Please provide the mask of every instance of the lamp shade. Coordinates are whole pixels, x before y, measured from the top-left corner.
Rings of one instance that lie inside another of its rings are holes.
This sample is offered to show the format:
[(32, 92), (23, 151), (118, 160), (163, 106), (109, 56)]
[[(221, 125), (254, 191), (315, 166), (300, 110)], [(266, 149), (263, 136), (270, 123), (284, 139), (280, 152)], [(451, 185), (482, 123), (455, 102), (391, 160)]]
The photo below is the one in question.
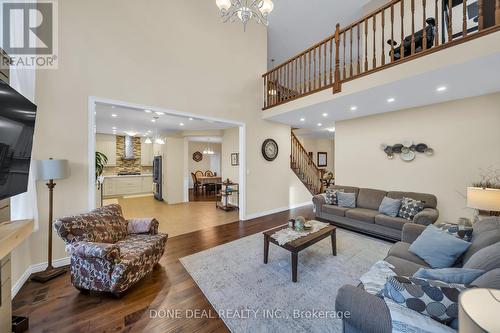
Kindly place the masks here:
[(69, 166), (67, 160), (60, 160), (51, 159), (47, 160), (36, 160), (36, 180), (48, 180), (63, 179), (69, 177)]
[(500, 189), (483, 188), (473, 187), (467, 187), (467, 207), (471, 208), (488, 211), (500, 211)]

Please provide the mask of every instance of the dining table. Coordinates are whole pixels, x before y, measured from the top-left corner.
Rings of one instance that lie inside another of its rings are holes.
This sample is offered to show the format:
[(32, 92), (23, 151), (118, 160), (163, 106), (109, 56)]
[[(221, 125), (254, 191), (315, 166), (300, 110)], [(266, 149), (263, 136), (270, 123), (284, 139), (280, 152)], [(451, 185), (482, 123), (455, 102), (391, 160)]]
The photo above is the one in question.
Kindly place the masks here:
[(209, 184), (213, 184), (222, 183), (222, 177), (218, 176), (200, 176), (196, 177), (197, 181), (200, 182), (201, 185)]

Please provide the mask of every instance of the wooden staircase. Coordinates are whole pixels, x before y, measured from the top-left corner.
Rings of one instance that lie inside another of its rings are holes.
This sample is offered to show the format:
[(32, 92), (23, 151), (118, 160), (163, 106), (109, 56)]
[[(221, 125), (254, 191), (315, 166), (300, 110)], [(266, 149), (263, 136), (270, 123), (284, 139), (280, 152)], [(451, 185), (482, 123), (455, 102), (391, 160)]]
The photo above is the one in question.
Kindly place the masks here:
[(312, 158), (308, 154), (307, 150), (302, 145), (292, 130), (291, 135), (291, 156), (290, 162), (291, 168), (301, 181), (304, 184), (311, 194), (315, 195), (321, 193), (323, 185), (321, 180), (323, 176), (323, 171), (317, 167)]

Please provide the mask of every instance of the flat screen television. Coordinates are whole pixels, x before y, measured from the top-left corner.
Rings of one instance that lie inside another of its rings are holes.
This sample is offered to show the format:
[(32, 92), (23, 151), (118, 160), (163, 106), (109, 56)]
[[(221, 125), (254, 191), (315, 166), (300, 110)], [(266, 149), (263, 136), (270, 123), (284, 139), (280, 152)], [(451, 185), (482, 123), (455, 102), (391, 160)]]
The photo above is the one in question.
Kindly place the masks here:
[(27, 191), (29, 173), (37, 106), (31, 102), (7, 84), (0, 80), (0, 200), (22, 193)]

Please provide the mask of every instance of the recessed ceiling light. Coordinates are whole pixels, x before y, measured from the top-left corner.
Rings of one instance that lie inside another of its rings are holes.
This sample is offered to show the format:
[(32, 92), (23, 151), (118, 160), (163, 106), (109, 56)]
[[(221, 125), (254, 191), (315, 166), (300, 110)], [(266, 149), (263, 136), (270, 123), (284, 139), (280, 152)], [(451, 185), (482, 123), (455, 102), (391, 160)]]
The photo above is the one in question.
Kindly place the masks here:
[(119, 115), (115, 114), (110, 115), (115, 118), (118, 117), (118, 116)]
[(194, 119), (191, 117), (188, 119), (191, 121)]
[(318, 123), (317, 126), (320, 127), (322, 126), (322, 123)]
[(323, 117), (327, 117), (328, 115), (328, 113), (323, 113), (322, 115)]
[(335, 127), (331, 127), (333, 128), (328, 128), (328, 131), (331, 132), (335, 132)]
[(305, 118), (300, 118), (300, 121), (303, 122), (305, 121)]
[(183, 126), (184, 126), (184, 122), (183, 124), (182, 122), (178, 125)]
[(139, 135), (139, 133), (131, 131), (125, 131), (125, 135), (126, 134), (129, 136), (136, 136), (138, 133)]
[(153, 131), (149, 130), (146, 132), (150, 133)]
[(110, 107), (113, 108), (113, 109), (117, 107), (113, 105)]
[(441, 87), (437, 87), (436, 91), (439, 92), (443, 92), (447, 90), (447, 87), (445, 86), (439, 86)]
[(163, 115), (166, 113), (162, 112), (154, 112), (158, 115)]
[(152, 119), (151, 122), (154, 122), (152, 123), (156, 122), (156, 119)]
[(118, 128), (116, 127), (112, 127), (113, 130), (116, 130)]
[(144, 110), (145, 113), (152, 113), (152, 111), (150, 110)]
[(388, 103), (392, 103), (395, 102), (395, 98), (388, 98), (387, 101)]
[(357, 106), (351, 106), (350, 109), (352, 111), (356, 111), (357, 110)]

